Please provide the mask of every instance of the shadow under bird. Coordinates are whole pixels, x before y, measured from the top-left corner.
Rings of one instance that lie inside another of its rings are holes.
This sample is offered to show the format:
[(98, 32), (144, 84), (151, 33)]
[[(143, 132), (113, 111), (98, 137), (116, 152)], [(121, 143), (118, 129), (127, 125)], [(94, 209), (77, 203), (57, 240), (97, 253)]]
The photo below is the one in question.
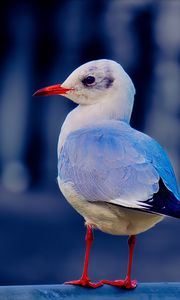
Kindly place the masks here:
[[(147, 135), (132, 128), (129, 124), (134, 101), (135, 89), (131, 79), (119, 64), (111, 60), (101, 59), (84, 64), (71, 73), (64, 83), (51, 86), (38, 90), (34, 96), (63, 95), (79, 105), (68, 114), (61, 129), (58, 145), (58, 183), (61, 191), (69, 203), (84, 217), (87, 228), (86, 239), (86, 248), (83, 273), (80, 279), (65, 283), (95, 288), (107, 284), (118, 286), (130, 289), (135, 288), (137, 284), (136, 280), (131, 280), (131, 271), (136, 235), (147, 230), (162, 220), (166, 216), (180, 218), (180, 196), (175, 175), (168, 156), (157, 142)], [(93, 227), (104, 232), (115, 235), (128, 235), (129, 255), (127, 274), (124, 280), (109, 281), (105, 280), (95, 283), (91, 282), (88, 276), (88, 265), (91, 245), (93, 238)]]

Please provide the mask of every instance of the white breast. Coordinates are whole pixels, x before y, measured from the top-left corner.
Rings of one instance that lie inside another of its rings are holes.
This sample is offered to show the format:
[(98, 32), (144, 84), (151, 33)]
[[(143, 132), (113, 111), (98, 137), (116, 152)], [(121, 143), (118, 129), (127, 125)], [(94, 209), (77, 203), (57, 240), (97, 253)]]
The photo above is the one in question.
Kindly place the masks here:
[(58, 158), (61, 149), (68, 135), (72, 132), (86, 126), (91, 125), (95, 123), (98, 123), (102, 118), (99, 116), (97, 114), (96, 106), (92, 105), (93, 106), (82, 106), (80, 105), (78, 106), (68, 114), (62, 126), (59, 137), (58, 146)]
[(123, 107), (122, 103), (119, 104), (119, 97), (115, 97), (111, 99), (105, 99), (93, 105), (79, 105), (68, 114), (64, 122), (59, 136), (58, 147), (58, 158), (61, 149), (68, 135), (72, 132), (79, 129), (90, 125), (99, 124), (102, 122), (110, 120), (116, 120), (129, 121), (132, 108), (127, 102), (125, 102), (127, 107)]

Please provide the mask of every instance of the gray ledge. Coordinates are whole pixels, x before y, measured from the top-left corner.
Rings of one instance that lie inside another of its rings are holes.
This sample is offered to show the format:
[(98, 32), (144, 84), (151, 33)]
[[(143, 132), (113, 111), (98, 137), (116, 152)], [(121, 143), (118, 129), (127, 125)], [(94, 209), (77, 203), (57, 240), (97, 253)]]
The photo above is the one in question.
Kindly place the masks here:
[(76, 300), (80, 299), (87, 300), (113, 300), (117, 299), (126, 300), (174, 300), (180, 300), (180, 283), (139, 283), (138, 287), (134, 290), (125, 290), (121, 288), (114, 287), (106, 285), (97, 289), (85, 288), (77, 286), (67, 285), (44, 285), (22, 286), (0, 286), (0, 300), (63, 300), (61, 299)]

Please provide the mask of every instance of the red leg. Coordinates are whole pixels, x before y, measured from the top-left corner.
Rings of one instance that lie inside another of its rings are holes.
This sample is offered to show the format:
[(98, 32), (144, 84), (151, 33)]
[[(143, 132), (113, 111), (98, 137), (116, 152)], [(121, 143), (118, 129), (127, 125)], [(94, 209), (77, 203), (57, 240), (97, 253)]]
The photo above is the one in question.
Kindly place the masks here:
[(102, 282), (94, 283), (91, 282), (88, 276), (88, 271), (89, 259), (90, 251), (93, 239), (93, 234), (92, 229), (90, 225), (87, 225), (86, 240), (86, 249), (84, 263), (83, 273), (80, 279), (78, 280), (66, 282), (64, 283), (67, 284), (77, 285), (84, 286), (94, 288), (96, 288), (102, 286), (103, 284)]
[(134, 249), (135, 244), (136, 240), (136, 236), (135, 235), (131, 235), (128, 240), (129, 250), (129, 254), (128, 267), (127, 274), (125, 280), (117, 280), (113, 281), (103, 280), (101, 281), (105, 284), (109, 284), (110, 285), (122, 287), (128, 289), (132, 289), (136, 287), (137, 286), (137, 282), (136, 280), (132, 280), (131, 282), (131, 275), (132, 265)]

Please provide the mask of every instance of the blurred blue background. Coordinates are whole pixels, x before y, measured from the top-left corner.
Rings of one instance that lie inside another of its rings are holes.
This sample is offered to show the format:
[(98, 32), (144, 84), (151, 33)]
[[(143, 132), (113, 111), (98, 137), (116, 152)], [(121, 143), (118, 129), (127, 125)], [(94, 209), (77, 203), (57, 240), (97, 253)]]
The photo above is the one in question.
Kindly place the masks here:
[[(180, 44), (180, 1), (126, 0), (80, 0), (22, 1), (1, 1), (0, 20), (0, 151), (0, 285), (20, 284), (59, 283), (67, 280), (80, 278), (84, 254), (84, 238), (85, 230), (83, 218), (76, 213), (64, 199), (59, 190), (56, 182), (57, 170), (56, 148), (60, 128), (67, 114), (75, 105), (63, 97), (33, 98), (31, 94), (41, 87), (62, 82), (79, 65), (93, 59), (104, 58), (113, 59), (121, 63), (133, 80), (136, 88), (135, 104), (131, 122), (133, 126), (149, 134), (158, 140), (170, 156), (180, 184)], [(180, 281), (180, 221), (169, 218), (151, 230), (138, 236), (133, 269), (134, 276), (140, 281)], [(127, 256), (127, 237), (112, 236), (96, 231), (94, 244), (91, 255), (90, 274), (92, 280), (119, 278), (125, 276)]]

